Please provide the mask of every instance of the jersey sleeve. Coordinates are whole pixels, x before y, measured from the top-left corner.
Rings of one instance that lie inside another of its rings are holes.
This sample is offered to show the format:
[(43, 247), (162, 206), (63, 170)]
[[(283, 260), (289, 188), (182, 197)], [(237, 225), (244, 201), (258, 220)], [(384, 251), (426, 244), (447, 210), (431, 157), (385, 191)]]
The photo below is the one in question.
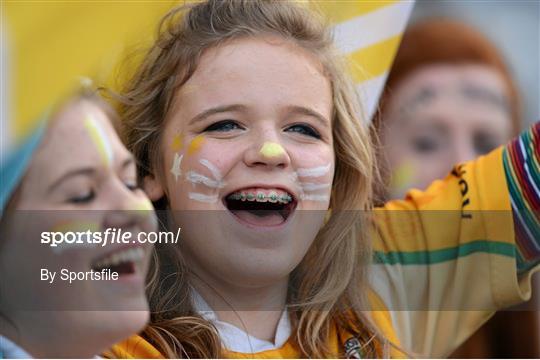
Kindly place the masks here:
[(531, 275), (539, 268), (540, 258), (539, 192), (540, 122), (509, 144), (473, 161), (456, 166), (446, 178), (435, 182), (425, 191), (411, 190), (404, 200), (392, 201), (375, 211), (374, 261), (371, 281), (373, 289), (382, 299), (385, 307), (392, 315), (392, 321), (401, 344), (405, 349), (417, 354), (432, 357), (442, 357), (449, 354), (475, 331), (497, 310), (527, 300), (531, 293)]

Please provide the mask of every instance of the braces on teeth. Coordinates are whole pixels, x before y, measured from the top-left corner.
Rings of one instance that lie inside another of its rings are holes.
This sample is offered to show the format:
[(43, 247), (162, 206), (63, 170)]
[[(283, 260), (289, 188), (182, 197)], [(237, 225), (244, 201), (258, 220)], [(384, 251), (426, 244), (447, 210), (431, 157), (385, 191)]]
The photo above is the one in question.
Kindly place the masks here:
[(280, 196), (275, 192), (270, 192), (267, 196), (265, 193), (261, 192), (254, 193), (250, 192), (247, 193), (243, 192), (236, 192), (228, 197), (233, 200), (248, 201), (266, 202), (277, 203), (277, 202), (286, 204), (292, 201), (292, 197), (290, 195), (286, 194)]

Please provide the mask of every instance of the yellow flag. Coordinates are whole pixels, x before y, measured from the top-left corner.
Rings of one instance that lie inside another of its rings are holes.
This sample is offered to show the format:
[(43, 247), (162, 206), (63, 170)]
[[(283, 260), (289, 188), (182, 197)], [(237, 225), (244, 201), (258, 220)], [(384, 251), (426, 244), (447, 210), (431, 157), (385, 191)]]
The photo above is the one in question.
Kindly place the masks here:
[[(169, 10), (185, 1), (98, 1), (13, 1), (5, 0), (1, 2), (3, 71), (2, 87), (7, 90), (2, 97), (4, 118), (13, 119), (3, 126), (3, 136), (9, 136), (12, 142), (16, 142), (32, 133), (37, 121), (47, 109), (71, 90), (79, 78), (90, 77), (99, 84), (108, 83), (117, 77), (114, 71), (122, 59), (148, 47), (154, 38), (159, 20)], [(413, 5), (412, 1), (314, 1), (309, 4), (327, 15), (335, 25), (335, 32), (338, 45), (351, 59), (352, 73), (359, 87), (367, 115), (372, 114)]]

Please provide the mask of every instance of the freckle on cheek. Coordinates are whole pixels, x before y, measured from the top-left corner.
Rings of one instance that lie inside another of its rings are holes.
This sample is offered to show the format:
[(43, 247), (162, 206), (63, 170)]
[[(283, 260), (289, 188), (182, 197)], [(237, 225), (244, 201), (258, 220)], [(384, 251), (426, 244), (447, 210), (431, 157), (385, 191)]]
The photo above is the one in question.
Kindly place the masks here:
[(204, 142), (204, 138), (202, 135), (198, 135), (192, 140), (188, 147), (187, 152), (188, 155), (191, 155), (199, 151), (202, 146)]

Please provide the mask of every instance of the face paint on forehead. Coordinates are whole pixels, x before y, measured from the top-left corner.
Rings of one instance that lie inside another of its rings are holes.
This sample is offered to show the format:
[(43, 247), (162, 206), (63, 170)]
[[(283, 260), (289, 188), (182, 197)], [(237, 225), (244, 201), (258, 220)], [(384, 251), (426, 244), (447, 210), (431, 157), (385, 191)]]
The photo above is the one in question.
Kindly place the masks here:
[(172, 166), (170, 170), (171, 174), (175, 177), (175, 181), (177, 182), (182, 173), (180, 168), (183, 157), (183, 155), (178, 154), (180, 153), (175, 153), (175, 157), (174, 157)]
[(84, 125), (90, 137), (99, 153), (102, 160), (107, 166), (111, 166), (114, 160), (112, 146), (109, 138), (104, 130), (95, 118), (91, 114), (87, 114), (84, 121)]
[(285, 153), (285, 152), (284, 148), (280, 144), (272, 142), (265, 142), (259, 151), (260, 154), (267, 158), (271, 158), (279, 156)]
[(331, 162), (326, 165), (309, 168), (301, 168), (297, 169), (297, 173), (299, 177), (311, 177), (315, 178), (317, 177), (321, 177), (329, 173), (331, 168)]
[(506, 113), (510, 113), (510, 107), (508, 99), (503, 94), (497, 93), (487, 88), (482, 87), (471, 84), (464, 83), (459, 86), (459, 92), (465, 97), (472, 100), (483, 101), (489, 103), (498, 107)]
[[(100, 228), (99, 224), (92, 222), (88, 222), (71, 220), (62, 222), (52, 227), (51, 232), (56, 232), (65, 234), (69, 232), (73, 232), (74, 234), (90, 231), (91, 232), (98, 232)], [(65, 241), (59, 244), (55, 247), (51, 247), (54, 254), (60, 255), (65, 251), (70, 249), (79, 248), (77, 249), (86, 248), (94, 248), (98, 246), (98, 244), (94, 244), (88, 241), (88, 234), (81, 234), (80, 239), (76, 239), (73, 243), (69, 243)]]
[(219, 199), (217, 194), (213, 195), (208, 195), (200, 193), (192, 192), (188, 192), (188, 197), (192, 200), (193, 200), (205, 203), (216, 203)]

